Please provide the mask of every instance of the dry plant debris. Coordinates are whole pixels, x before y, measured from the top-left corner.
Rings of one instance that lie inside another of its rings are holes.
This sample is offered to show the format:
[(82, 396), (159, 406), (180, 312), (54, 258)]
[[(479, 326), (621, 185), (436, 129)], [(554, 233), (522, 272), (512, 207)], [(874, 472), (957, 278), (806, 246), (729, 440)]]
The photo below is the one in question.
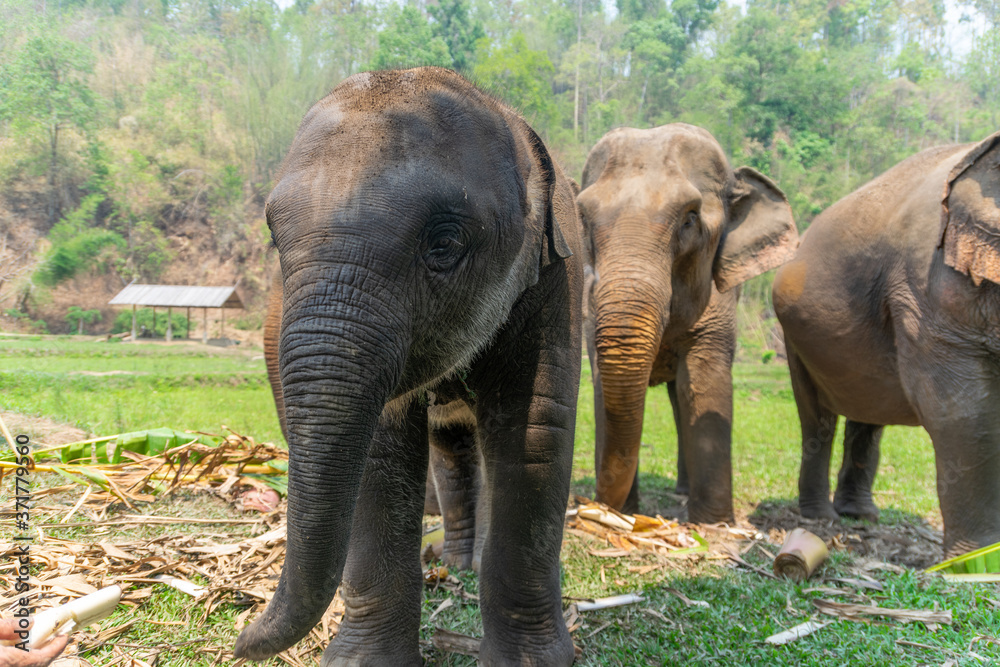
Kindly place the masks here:
[(847, 620), (865, 622), (865, 618), (874, 616), (895, 619), (904, 623), (915, 622), (921, 622), (930, 630), (936, 630), (941, 624), (952, 625), (952, 610), (937, 611), (929, 610), (897, 609), (846, 603), (840, 603), (823, 599), (814, 599), (813, 603), (821, 613), (834, 616)]
[[(263, 534), (231, 543), (219, 543), (211, 538), (186, 535), (165, 535), (154, 539), (94, 543), (86, 541), (65, 540), (46, 535), (32, 547), (32, 559), (43, 566), (37, 577), (31, 577), (29, 595), (39, 610), (55, 606), (117, 583), (126, 589), (121, 604), (137, 606), (154, 595), (154, 584), (169, 585), (192, 596), (191, 621), (203, 624), (215, 608), (225, 600), (248, 605), (237, 621), (238, 630), (258, 613), (273, 595), (285, 551), (285, 525), (281, 524)], [(339, 597), (328, 610), (322, 621), (302, 643), (279, 656), (288, 664), (299, 665), (308, 663), (302, 657), (325, 648), (345, 612)], [(7, 571), (16, 563), (14, 543), (0, 545), (0, 611), (9, 611), (24, 594), (13, 591), (14, 578)], [(97, 647), (112, 638), (110, 634), (92, 631), (75, 634), (83, 648)], [(190, 579), (197, 575), (209, 582), (199, 586)], [(129, 629), (120, 625), (113, 637)], [(231, 653), (231, 646), (212, 648)]]
[[(33, 517), (37, 535), (32, 551), (33, 560), (44, 567), (29, 581), (35, 606), (41, 611), (116, 583), (124, 587), (123, 604), (135, 607), (155, 597), (157, 584), (173, 587), (191, 596), (186, 619), (176, 624), (199, 627), (224, 601), (245, 605), (233, 628), (239, 631), (260, 613), (273, 594), (284, 559), (285, 529), (279, 491), (286, 489), (287, 452), (232, 431), (223, 437), (161, 429), (49, 448), (49, 456), (61, 455), (61, 461), (38, 463), (35, 470), (56, 472), (71, 483), (34, 492)], [(586, 498), (576, 497), (567, 513), (566, 533), (604, 543), (587, 551), (596, 558), (657, 555), (661, 562), (627, 568), (644, 575), (677, 558), (723, 557), (773, 579), (772, 573), (748, 564), (740, 555), (755, 547), (770, 555), (762, 543), (773, 544), (783, 530), (767, 537), (755, 529), (722, 525), (691, 526), (657, 516), (626, 515)], [(246, 511), (261, 512), (252, 520), (193, 519), (140, 514), (138, 506), (183, 488), (221, 496)], [(76, 634), (83, 649), (103, 646), (116, 639), (106, 666), (156, 664), (160, 654), (167, 655), (181, 644), (146, 646), (123, 644), (120, 640), (136, 620), (115, 626)], [(252, 524), (260, 534), (242, 539), (169, 533), (152, 539), (115, 538), (109, 527), (182, 524)], [(339, 595), (316, 628), (300, 643), (277, 657), (295, 667), (313, 663), (336, 633), (345, 611)], [(950, 622), (950, 612), (926, 612), (851, 605), (816, 600), (821, 612), (852, 620), (878, 616), (925, 622), (930, 627)], [(13, 591), (13, 543), (0, 543), (0, 613), (8, 611), (22, 595)], [(570, 604), (565, 621), (571, 633), (584, 625), (580, 614), (587, 610), (644, 601), (635, 593)], [(430, 643), (440, 651), (476, 655), (480, 640), (437, 628)], [(430, 564), (424, 582), (435, 591), (441, 587), (464, 600), (478, 601), (446, 568)], [(859, 578), (840, 581), (858, 588), (878, 590), (878, 583), (864, 572), (901, 567), (872, 561), (860, 564)], [(429, 561), (444, 536), (441, 529), (427, 533), (421, 547)], [(60, 529), (93, 527), (105, 534), (61, 540)], [(223, 660), (232, 659), (231, 645), (211, 646), (208, 639), (195, 640)], [(46, 505), (48, 496), (80, 492), (71, 505)], [(709, 603), (671, 592), (689, 606), (705, 607)], [(109, 509), (121, 502), (132, 512), (109, 516)], [(13, 499), (0, 508), (0, 516), (13, 514)], [(828, 538), (831, 548), (843, 548), (838, 535)], [(450, 606), (448, 599), (437, 606), (432, 619)], [(712, 535), (715, 554), (709, 554), (709, 544), (700, 534)], [(0, 478), (12, 467), (0, 457)], [(644, 612), (671, 623), (656, 610), (641, 608)], [(90, 664), (78, 657), (65, 666)], [(807, 634), (794, 627), (796, 638)]]
[[(268, 491), (286, 492), (288, 452), (268, 443), (259, 443), (230, 429), (229, 436), (182, 432), (171, 429), (155, 429), (148, 431), (111, 436), (34, 451), (35, 471), (57, 473), (71, 483), (96, 486), (101, 490), (79, 501), (105, 507), (119, 500), (132, 510), (137, 503), (153, 501), (156, 495), (172, 492), (180, 487), (213, 489), (225, 495), (238, 484), (252, 487), (258, 491), (250, 500), (253, 506), (277, 506)], [(0, 478), (19, 466), (0, 457)], [(60, 454), (61, 462), (39, 463)], [(61, 519), (66, 524), (79, 507)]]
[(607, 558), (621, 557), (636, 551), (645, 551), (667, 556), (678, 556), (709, 551), (708, 543), (696, 532), (688, 526), (666, 519), (661, 516), (653, 517), (638, 514), (627, 515), (617, 511), (604, 504), (576, 496), (577, 507), (567, 512), (566, 531), (570, 534), (595, 537), (606, 542), (611, 548), (588, 550), (591, 555)]

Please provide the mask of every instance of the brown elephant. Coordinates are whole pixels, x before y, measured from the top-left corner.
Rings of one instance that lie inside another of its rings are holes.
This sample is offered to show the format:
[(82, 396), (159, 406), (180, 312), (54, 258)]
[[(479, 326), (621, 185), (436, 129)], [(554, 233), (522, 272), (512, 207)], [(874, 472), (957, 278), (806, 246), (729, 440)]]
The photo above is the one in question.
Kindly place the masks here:
[[(463, 404), (457, 401), (449, 404), (428, 406), (429, 436), (431, 451), (425, 486), (424, 514), (442, 515), (445, 532), (441, 560), (447, 566), (457, 570), (478, 569), (481, 557), (482, 539), (477, 543), (475, 525), (476, 501), (481, 483), (478, 450), (475, 446), (475, 419)], [(288, 440), (278, 352), (282, 314), (283, 291), (280, 266), (272, 277), (267, 310), (263, 330), (264, 355), (269, 382), (283, 435)]]
[[(784, 330), (793, 387), (801, 422), (803, 446), (799, 485), (802, 516), (832, 518), (842, 515), (874, 519), (879, 515), (871, 496), (883, 425), (921, 425), (928, 431), (935, 448), (938, 492), (945, 528), (944, 548), (952, 553), (1000, 541), (1000, 168), (1000, 133), (979, 143), (936, 147), (911, 157), (828, 208), (811, 225), (795, 258), (777, 273), (773, 288), (775, 310)], [(847, 417), (843, 460), (833, 504), (829, 494), (829, 464), (838, 415)]]
[(234, 655), (263, 660), (298, 642), (320, 619), (340, 585), (347, 612), (335, 638), (323, 655), (323, 665), (419, 665), (421, 579), (419, 547), (431, 424), (461, 426), (474, 434), (482, 458), (480, 602), (484, 631), (479, 657), (487, 665), (570, 665), (575, 653), (562, 616), (559, 555), (570, 476), (581, 356), (582, 241), (571, 187), (541, 141), (521, 117), (453, 72), (436, 67), (364, 73), (347, 78), (305, 115), (266, 204), (266, 217), (280, 257), (283, 289), (277, 360), (289, 451), (287, 550), (279, 584), (263, 615), (239, 635)]
[(795, 251), (797, 233), (786, 197), (770, 180), (748, 167), (732, 170), (718, 142), (704, 129), (681, 123), (650, 129), (617, 129), (604, 136), (588, 156), (577, 201), (588, 244), (590, 270), (585, 283), (585, 331), (595, 388), (597, 498), (616, 508), (631, 512), (638, 508), (638, 459), (647, 387), (667, 383), (678, 431), (678, 488), (689, 491), (688, 519), (701, 522), (727, 521), (733, 517), (731, 483), (732, 364), (736, 342), (737, 285), (782, 263)]

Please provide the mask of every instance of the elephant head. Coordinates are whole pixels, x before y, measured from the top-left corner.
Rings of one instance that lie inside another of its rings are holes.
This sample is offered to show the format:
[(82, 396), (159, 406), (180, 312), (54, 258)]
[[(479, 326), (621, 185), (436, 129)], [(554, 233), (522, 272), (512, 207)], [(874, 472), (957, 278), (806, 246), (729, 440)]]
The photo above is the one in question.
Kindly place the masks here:
[(603, 392), (604, 414), (598, 416), (598, 443), (597, 498), (620, 509), (629, 495), (637, 469), (646, 389), (660, 348), (690, 331), (706, 309), (715, 286), (721, 293), (788, 260), (797, 245), (797, 235), (788, 201), (773, 182), (748, 166), (733, 171), (719, 145), (706, 130), (685, 124), (674, 124), (646, 130), (624, 129), (612, 131), (598, 143), (587, 158), (578, 204), (592, 256), (593, 281), (589, 295), (597, 358), (595, 392)]
[(235, 655), (257, 659), (273, 655), (300, 640), (322, 616), (341, 582), (360, 482), (375, 425), (418, 392), (468, 364), (492, 340), (521, 293), (538, 281), (541, 268), (571, 254), (552, 211), (553, 166), (540, 140), (520, 118), (451, 71), (437, 68), (360, 73), (344, 81), (305, 115), (265, 207), (267, 221), (280, 256), (283, 296), (278, 357), (290, 457), (286, 557), (278, 587), (264, 614), (238, 637)]

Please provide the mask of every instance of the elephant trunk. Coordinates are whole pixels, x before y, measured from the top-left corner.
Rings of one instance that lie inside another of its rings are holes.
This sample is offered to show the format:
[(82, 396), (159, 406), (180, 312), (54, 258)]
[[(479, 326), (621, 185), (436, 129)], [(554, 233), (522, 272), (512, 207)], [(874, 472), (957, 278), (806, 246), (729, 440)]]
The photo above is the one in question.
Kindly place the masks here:
[[(308, 294), (289, 299), (285, 304), (297, 304), (284, 313), (280, 346), (281, 372), (289, 445), (289, 470), (286, 556), (278, 588), (263, 615), (237, 637), (235, 656), (256, 659), (268, 658), (299, 641), (320, 621), (340, 584), (347, 555), (354, 510), (372, 436), (387, 399), (391, 399), (401, 377), (408, 346), (405, 323), (389, 320), (396, 313), (408, 312), (387, 295), (366, 296), (354, 287), (317, 278), (297, 281)], [(366, 283), (360, 275), (354, 286)], [(385, 313), (381, 319), (372, 313)]]
[(603, 451), (598, 451), (597, 470), (597, 499), (617, 509), (636, 510), (626, 505), (637, 471), (644, 416), (645, 396), (666, 318), (664, 305), (670, 301), (665, 288), (648, 281), (610, 275), (601, 281), (596, 294), (597, 309), (595, 338), (601, 386), (605, 411)]

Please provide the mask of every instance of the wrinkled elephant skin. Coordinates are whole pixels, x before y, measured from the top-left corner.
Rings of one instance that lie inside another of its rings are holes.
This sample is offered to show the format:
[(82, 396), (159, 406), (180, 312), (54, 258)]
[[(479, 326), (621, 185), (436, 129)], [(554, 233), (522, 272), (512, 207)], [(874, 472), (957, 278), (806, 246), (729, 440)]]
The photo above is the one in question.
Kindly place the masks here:
[[(479, 660), (486, 665), (569, 665), (575, 653), (562, 617), (559, 554), (570, 476), (580, 364), (582, 241), (571, 187), (535, 133), (518, 115), (453, 72), (438, 68), (362, 73), (345, 80), (306, 114), (264, 209), (281, 262), (280, 322), (271, 322), (266, 334), (277, 343), (280, 403), (290, 453), (286, 556), (278, 588), (263, 615), (239, 635), (236, 656), (263, 660), (298, 642), (320, 620), (339, 586), (346, 605), (345, 619), (323, 657), (322, 665), (418, 665), (421, 661), (418, 645), (422, 588), (419, 548), (428, 458), (459, 480), (437, 485), (446, 504), (477, 511), (474, 539), (481, 548), (480, 601), (484, 627)], [(471, 472), (452, 455), (469, 456), (473, 449), (482, 469)], [(472, 499), (460, 481), (470, 475), (483, 478)], [(472, 532), (455, 536), (470, 559)]]
[(732, 362), (736, 341), (737, 285), (782, 263), (795, 251), (797, 233), (786, 197), (769, 179), (749, 168), (731, 169), (718, 143), (706, 130), (685, 124), (673, 124), (647, 130), (621, 129), (607, 133), (589, 154), (577, 201), (588, 250), (585, 290), (585, 333), (595, 386), (597, 499), (633, 513), (638, 507), (638, 459), (647, 387), (667, 383), (678, 431), (678, 488), (689, 492), (688, 519), (701, 522), (729, 521), (733, 515), (731, 485)]
[[(429, 408), (431, 454), (425, 488), (424, 514), (442, 515), (445, 531), (444, 547), (441, 556), (442, 562), (449, 567), (460, 570), (472, 569), (474, 564), (475, 514), (477, 492), (481, 483), (478, 450), (475, 446), (475, 419), (469, 416), (467, 406), (456, 404), (445, 406), (433, 406)], [(269, 381), (283, 435), (288, 440), (278, 354), (283, 296), (280, 267), (271, 278), (268, 307), (263, 330), (264, 354)], [(443, 510), (438, 498), (442, 495), (448, 499), (448, 505)]]
[[(1000, 540), (1000, 133), (977, 144), (937, 147), (908, 159), (828, 208), (811, 224), (794, 259), (777, 272), (773, 290), (775, 310), (784, 330), (794, 391), (801, 422), (803, 445), (799, 484), (801, 513), (807, 517), (837, 518), (838, 514), (875, 520), (879, 514), (870, 494), (879, 458), (879, 443), (883, 425), (921, 425), (928, 431), (935, 448), (938, 493), (944, 522), (946, 552), (957, 553)], [(847, 418), (844, 455), (834, 500), (830, 502), (829, 467), (832, 444), (839, 414)]]

